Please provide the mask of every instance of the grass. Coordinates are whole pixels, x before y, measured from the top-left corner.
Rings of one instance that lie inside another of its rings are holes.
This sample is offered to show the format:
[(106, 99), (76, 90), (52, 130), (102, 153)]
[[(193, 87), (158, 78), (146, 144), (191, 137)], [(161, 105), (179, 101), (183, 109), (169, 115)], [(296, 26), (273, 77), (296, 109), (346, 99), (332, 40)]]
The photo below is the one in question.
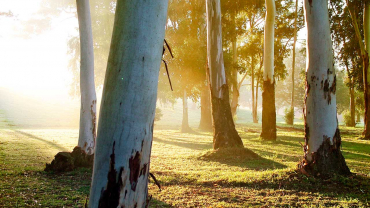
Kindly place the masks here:
[[(151, 162), (151, 171), (162, 184), (162, 192), (151, 182), (149, 186), (149, 194), (154, 195), (150, 207), (294, 207), (370, 207), (370, 141), (366, 141), (357, 139), (361, 132), (361, 128), (350, 128), (342, 127), (343, 151), (347, 163), (354, 175), (347, 178), (337, 176), (330, 180), (320, 180), (295, 173), (296, 166), (302, 155), (302, 148), (299, 142), (303, 142), (303, 126), (297, 126), (293, 129), (288, 128), (278, 129), (278, 142), (264, 142), (259, 139), (260, 125), (238, 125), (238, 130), (245, 146), (258, 155), (246, 150), (230, 150), (212, 151), (212, 134), (205, 132), (199, 132), (195, 134), (184, 134), (176, 130), (155, 130)], [(57, 152), (72, 150), (77, 141), (78, 130), (59, 129), (55, 130), (29, 129), (18, 129), (13, 126), (6, 125), (0, 120), (1, 125), (0, 134), (0, 207), (83, 207), (89, 193), (91, 174), (91, 170), (83, 169), (63, 174), (44, 173), (45, 162), (50, 162)]]

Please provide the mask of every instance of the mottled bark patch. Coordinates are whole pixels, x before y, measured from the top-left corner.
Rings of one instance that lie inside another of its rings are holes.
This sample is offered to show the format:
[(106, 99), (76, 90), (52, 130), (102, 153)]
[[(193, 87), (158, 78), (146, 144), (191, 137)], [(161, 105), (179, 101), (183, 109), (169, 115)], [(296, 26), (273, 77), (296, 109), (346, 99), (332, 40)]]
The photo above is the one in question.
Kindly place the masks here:
[(275, 141), (276, 139), (276, 118), (275, 97), (275, 82), (271, 83), (271, 80), (266, 80), (268, 81), (264, 81), (263, 87), (262, 100), (262, 109), (263, 107), (262, 116), (262, 130), (261, 135), (260, 137), (264, 140), (270, 140)]
[(92, 125), (92, 129), (91, 127), (93, 138), (93, 146), (88, 147), (87, 149), (87, 153), (89, 154), (93, 154), (95, 146), (96, 134), (96, 102), (98, 101), (94, 100), (93, 99), (91, 106), (90, 105), (90, 110), (92, 121), (91, 119)]
[(221, 98), (214, 96), (211, 89), (212, 109), (214, 128), (214, 132), (213, 145), (214, 149), (224, 148), (231, 147), (243, 147), (242, 141), (235, 128), (235, 125), (232, 117), (230, 104), (229, 101), (229, 96), (228, 85), (224, 84), (221, 88)]
[(130, 179), (131, 189), (132, 191), (136, 191), (136, 188), (140, 172), (141, 159), (141, 155), (140, 152), (137, 151), (135, 155), (136, 156), (131, 156), (131, 158), (129, 160), (130, 176), (129, 181)]
[(123, 183), (121, 178), (124, 170), (123, 166), (120, 170), (118, 174), (115, 168), (115, 141), (113, 144), (112, 153), (110, 156), (110, 168), (108, 174), (108, 180), (107, 185), (104, 191), (104, 187), (102, 190), (101, 196), (99, 200), (99, 208), (116, 208), (119, 204), (119, 202), (120, 192), (123, 186)]
[(336, 174), (343, 175), (350, 175), (351, 173), (340, 150), (341, 146), (341, 141), (340, 132), (338, 128), (333, 137), (332, 142), (330, 137), (326, 135), (323, 136), (323, 142), (319, 148), (316, 152), (312, 152), (311, 155), (312, 159), (309, 160), (308, 157), (309, 152), (305, 148), (305, 155), (303, 161), (299, 163), (299, 168), (303, 173), (311, 175), (317, 177), (325, 178), (329, 178)]

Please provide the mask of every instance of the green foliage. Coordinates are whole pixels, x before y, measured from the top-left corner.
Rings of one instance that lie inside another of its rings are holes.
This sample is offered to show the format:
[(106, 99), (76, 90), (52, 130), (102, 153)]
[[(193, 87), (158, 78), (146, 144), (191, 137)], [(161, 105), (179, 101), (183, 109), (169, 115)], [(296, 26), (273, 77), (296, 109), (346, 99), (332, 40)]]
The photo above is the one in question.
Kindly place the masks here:
[(284, 119), (286, 123), (286, 124), (293, 125), (294, 121), (294, 110), (290, 108), (287, 108), (283, 111), (285, 112)]

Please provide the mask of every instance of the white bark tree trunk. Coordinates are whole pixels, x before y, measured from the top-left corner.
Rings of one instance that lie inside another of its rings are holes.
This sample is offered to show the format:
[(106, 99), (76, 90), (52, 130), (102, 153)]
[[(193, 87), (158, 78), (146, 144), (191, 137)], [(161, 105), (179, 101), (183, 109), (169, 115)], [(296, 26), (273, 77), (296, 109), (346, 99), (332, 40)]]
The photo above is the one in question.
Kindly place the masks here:
[(80, 89), (81, 97), (80, 120), (79, 135), (78, 146), (82, 148), (87, 154), (94, 154), (96, 131), (96, 104), (97, 102), (96, 97), (94, 77), (94, 62), (93, 39), (92, 33), (89, 0), (76, 0), (78, 17), (79, 26), (81, 55), (80, 59)]
[(211, 92), (212, 114), (214, 133), (213, 145), (214, 149), (229, 147), (244, 147), (240, 137), (236, 131), (231, 111), (228, 88), (226, 81), (223, 56), (222, 43), (221, 11), (220, 0), (206, 0), (207, 26), (207, 54), (209, 70), (209, 76)]
[(264, 38), (264, 70), (263, 75), (264, 81), (269, 81), (272, 85), (274, 81), (274, 33), (275, 19), (276, 11), (275, 4), (275, 0), (267, 0), (265, 1), (266, 7), (266, 17), (265, 21)]
[(221, 87), (226, 84), (226, 76), (225, 74), (224, 63), (222, 45), (222, 38), (221, 15), (221, 9), (220, 0), (207, 0), (207, 8), (206, 6), (207, 14), (207, 52), (208, 64), (210, 71), (209, 70), (210, 82), (212, 94), (218, 98), (222, 98), (222, 92)]
[(336, 79), (333, 58), (328, 11), (328, 4), (326, 0), (314, 0), (316, 1), (305, 0), (305, 15), (307, 30), (307, 61), (306, 80), (305, 139), (306, 143), (305, 150), (305, 160), (303, 166), (307, 166), (305, 169), (319, 175), (329, 175), (334, 172), (344, 174), (349, 173), (349, 170), (340, 151), (341, 141), (338, 126), (336, 104)]
[(143, 207), (147, 206), (148, 186), (148, 179), (150, 160), (157, 93), (159, 69), (161, 62), (167, 14), (168, 0), (153, 1), (139, 0), (117, 0), (115, 20), (105, 81), (104, 85), (94, 163), (93, 175), (89, 207)]
[(274, 70), (274, 30), (276, 9), (275, 8), (275, 0), (265, 0), (266, 8), (266, 14), (264, 34), (264, 66), (263, 77), (264, 81), (263, 85), (262, 104), (262, 129), (261, 138), (264, 140), (276, 140), (276, 120), (275, 97), (275, 93)]

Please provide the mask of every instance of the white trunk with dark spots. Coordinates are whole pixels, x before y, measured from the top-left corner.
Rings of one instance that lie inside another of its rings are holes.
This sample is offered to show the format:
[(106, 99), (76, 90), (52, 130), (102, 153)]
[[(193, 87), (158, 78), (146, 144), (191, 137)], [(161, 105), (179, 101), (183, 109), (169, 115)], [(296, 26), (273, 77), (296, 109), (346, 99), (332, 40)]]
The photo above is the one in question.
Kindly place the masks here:
[(331, 143), (333, 143), (333, 138), (338, 127), (336, 105), (335, 84), (335, 72), (333, 58), (328, 11), (328, 2), (325, 0), (305, 0), (305, 17), (307, 29), (307, 61), (306, 76), (306, 106), (305, 113), (306, 121), (307, 159), (312, 161), (312, 153), (317, 151), (323, 143), (325, 139), (330, 138)]
[(87, 154), (94, 154), (96, 131), (96, 96), (94, 78), (94, 63), (93, 40), (91, 24), (90, 8), (89, 4), (89, 0), (76, 0), (79, 26), (80, 40), (80, 49), (81, 53), (80, 58), (80, 85), (81, 99), (80, 118), (79, 135), (78, 146), (82, 148)]
[(222, 98), (222, 92), (221, 88), (226, 82), (222, 45), (222, 38), (221, 15), (221, 9), (220, 0), (206, 0), (207, 20), (207, 54), (209, 70), (210, 82), (212, 94), (218, 98)]
[(213, 132), (214, 136), (213, 141), (213, 145), (214, 149), (233, 147), (243, 147), (242, 141), (236, 130), (231, 111), (228, 87), (226, 81), (223, 56), (222, 43), (221, 11), (220, 0), (206, 0), (207, 28), (207, 54), (209, 70), (209, 76), (211, 93), (213, 128)]
[(167, 12), (168, 0), (153, 1), (141, 0), (117, 0), (114, 26), (103, 92), (95, 154), (92, 184), (90, 195), (89, 207), (145, 207), (147, 203), (148, 189), (148, 179), (153, 132), (153, 127), (157, 95), (158, 78), (162, 55)]
[(274, 33), (275, 17), (276, 13), (275, 4), (274, 0), (267, 0), (265, 1), (266, 7), (266, 17), (265, 21), (264, 38), (264, 68), (263, 75), (264, 81), (268, 81), (272, 84), (274, 80)]

